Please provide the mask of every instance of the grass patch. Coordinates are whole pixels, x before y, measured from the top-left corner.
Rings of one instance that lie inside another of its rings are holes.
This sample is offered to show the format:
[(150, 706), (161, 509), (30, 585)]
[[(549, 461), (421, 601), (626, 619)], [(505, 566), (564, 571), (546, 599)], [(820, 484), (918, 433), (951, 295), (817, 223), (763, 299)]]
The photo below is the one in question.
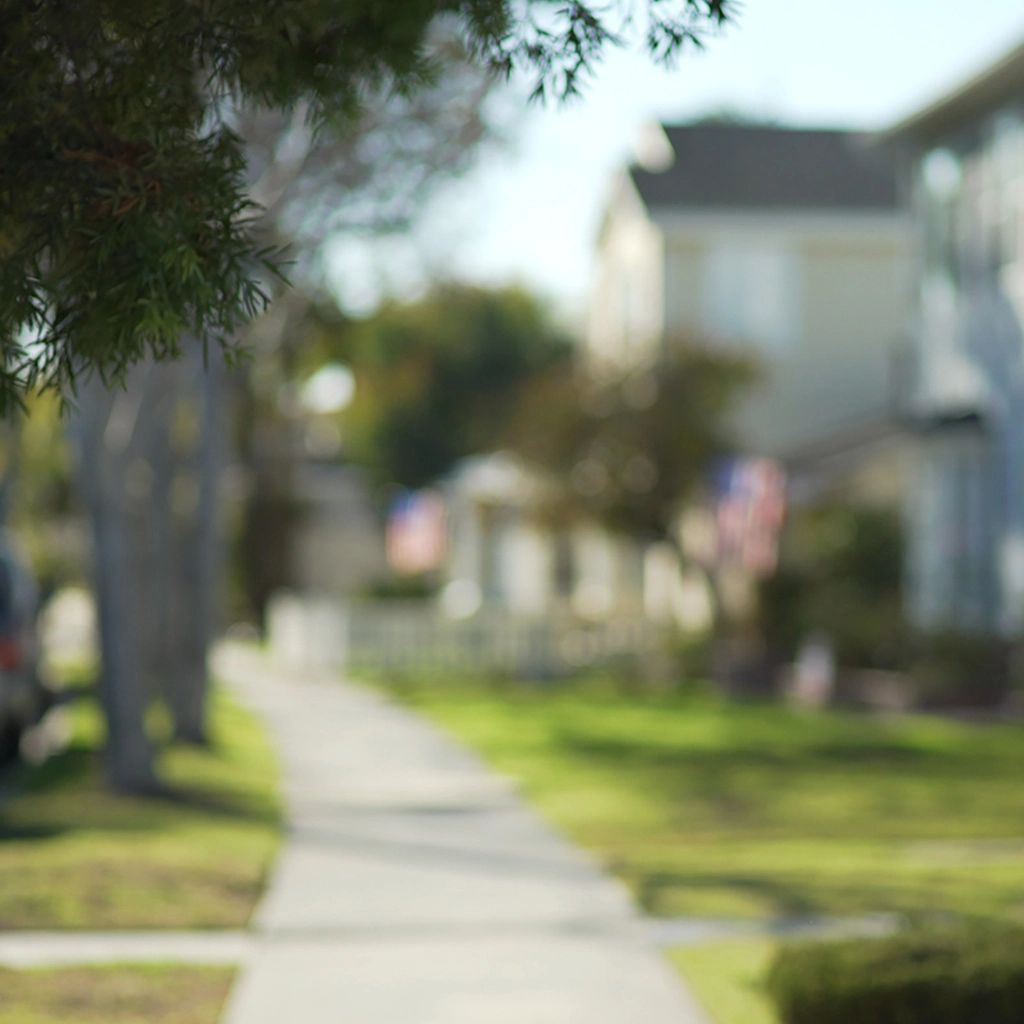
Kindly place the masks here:
[(629, 695), (593, 687), (433, 686), (406, 684), (393, 691), (484, 754), (498, 771), (520, 779), (525, 793), (553, 823), (626, 881), (645, 910), (660, 915), (758, 916), (892, 912), (910, 916), (943, 913), (1024, 915), (1024, 727), (974, 726), (931, 718), (887, 719), (852, 713), (805, 714), (779, 706), (734, 704), (709, 698)]
[(102, 720), (93, 699), (85, 697), (70, 705), (74, 739), (66, 750), (38, 768), (19, 772), (16, 794), (0, 807), (0, 929), (210, 928), (241, 927), (249, 921), (278, 841), (280, 813), (276, 793), (276, 763), (259, 722), (222, 691), (213, 693), (210, 748), (171, 747), (160, 756), (160, 772), (171, 788), (168, 797), (146, 798), (115, 795), (104, 786), (98, 756), (103, 736)]
[(188, 967), (163, 965), (130, 966), (117, 965), (101, 967), (19, 970), (0, 969), (0, 1024), (140, 1024), (217, 1024), (234, 974), (233, 968)]
[(684, 976), (694, 994), (716, 1024), (778, 1024), (778, 1019), (762, 984), (776, 948), (773, 942), (765, 940), (741, 940), (675, 949), (670, 952), (670, 958)]

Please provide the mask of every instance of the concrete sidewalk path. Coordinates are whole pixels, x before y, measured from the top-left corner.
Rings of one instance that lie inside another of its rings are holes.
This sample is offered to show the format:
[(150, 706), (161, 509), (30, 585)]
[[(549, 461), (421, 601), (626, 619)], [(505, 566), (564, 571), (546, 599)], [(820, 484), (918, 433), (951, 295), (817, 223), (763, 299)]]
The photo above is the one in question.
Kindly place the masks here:
[(333, 680), (287, 678), (252, 650), (227, 646), (218, 653), (217, 672), (269, 724), (283, 762), (289, 822), (288, 837), (256, 920), (256, 941), (226, 1008), (225, 1024), (685, 1024), (706, 1024), (706, 1018), (651, 942), (623, 890), (525, 808), (513, 788), (425, 722), (373, 692)]
[(206, 965), (233, 965), (245, 962), (252, 954), (258, 943), (258, 937), (243, 931), (152, 931), (133, 931), (76, 932), (72, 931), (0, 933), (0, 966), (17, 969), (44, 967), (62, 967), (138, 963), (176, 963)]

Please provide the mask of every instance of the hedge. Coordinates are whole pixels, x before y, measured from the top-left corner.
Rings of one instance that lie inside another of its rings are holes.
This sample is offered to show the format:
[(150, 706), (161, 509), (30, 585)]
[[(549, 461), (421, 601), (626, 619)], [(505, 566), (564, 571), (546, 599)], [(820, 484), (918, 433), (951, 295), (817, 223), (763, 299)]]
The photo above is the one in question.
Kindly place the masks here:
[(976, 924), (921, 931), (909, 931), (884, 939), (860, 939), (783, 947), (777, 955), (767, 977), (767, 989), (783, 1024), (1024, 1024), (1024, 929), (1002, 924)]

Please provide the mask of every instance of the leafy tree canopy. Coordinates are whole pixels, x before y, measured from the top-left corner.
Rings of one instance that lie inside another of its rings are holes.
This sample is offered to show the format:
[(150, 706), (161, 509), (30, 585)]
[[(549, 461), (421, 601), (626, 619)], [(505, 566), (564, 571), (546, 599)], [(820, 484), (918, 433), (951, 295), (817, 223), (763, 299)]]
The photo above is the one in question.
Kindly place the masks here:
[(31, 387), (72, 385), (76, 374), (96, 370), (113, 380), (144, 355), (175, 356), (182, 337), (223, 340), (266, 301), (258, 276), (268, 256), (249, 231), (258, 212), (246, 190), (244, 147), (234, 112), (249, 106), (304, 110), (313, 130), (341, 129), (365, 96), (379, 90), (413, 91), (433, 73), (424, 42), (439, 15), (454, 19), (481, 60), (505, 74), (518, 67), (534, 71), (537, 95), (574, 93), (604, 47), (617, 41), (642, 14), (640, 33), (653, 56), (666, 60), (730, 14), (733, 0), (652, 0), (639, 4), (494, 0), (0, 0), (0, 331), (0, 402), (7, 406)]
[(747, 358), (674, 338), (660, 360), (607, 380), (559, 370), (538, 380), (527, 393), (510, 434), (510, 445), (525, 458), (567, 483), (556, 511), (564, 515), (583, 514), (598, 519), (610, 527), (640, 537), (674, 540), (674, 527), (682, 504), (702, 481), (712, 460), (731, 450), (730, 415), (740, 391), (756, 379), (757, 369)]
[(416, 488), (437, 479), (463, 456), (490, 450), (501, 444), (527, 387), (557, 364), (569, 362), (570, 340), (552, 325), (538, 302), (517, 288), (494, 291), (462, 285), (439, 286), (417, 303), (387, 303), (376, 315), (343, 328), (334, 338), (333, 355), (348, 362), (356, 378), (355, 400), (343, 416), (350, 455), (366, 467), (377, 481)]

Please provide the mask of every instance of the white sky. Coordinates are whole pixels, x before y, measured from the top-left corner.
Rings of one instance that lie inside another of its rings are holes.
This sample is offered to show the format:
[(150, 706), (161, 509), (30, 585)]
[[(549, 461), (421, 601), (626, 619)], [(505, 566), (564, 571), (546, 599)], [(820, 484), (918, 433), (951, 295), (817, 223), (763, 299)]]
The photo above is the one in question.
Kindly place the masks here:
[(333, 278), (345, 303), (355, 310), (369, 308), (384, 290), (411, 292), (430, 274), (494, 283), (519, 282), (547, 298), (567, 317), (574, 320), (586, 305), (594, 244), (604, 200), (614, 171), (629, 160), (640, 125), (653, 118), (670, 123), (725, 109), (793, 125), (881, 129), (941, 95), (1024, 39), (1024, 5), (1018, 0), (841, 0), (746, 0), (737, 20), (702, 53), (688, 53), (673, 72), (657, 68), (638, 53), (611, 53), (579, 102), (545, 107), (516, 104), (518, 121), (508, 142), (483, 154), (473, 171), (443, 188), (425, 218), (416, 245), (393, 243), (369, 251), (362, 245), (339, 243)]

